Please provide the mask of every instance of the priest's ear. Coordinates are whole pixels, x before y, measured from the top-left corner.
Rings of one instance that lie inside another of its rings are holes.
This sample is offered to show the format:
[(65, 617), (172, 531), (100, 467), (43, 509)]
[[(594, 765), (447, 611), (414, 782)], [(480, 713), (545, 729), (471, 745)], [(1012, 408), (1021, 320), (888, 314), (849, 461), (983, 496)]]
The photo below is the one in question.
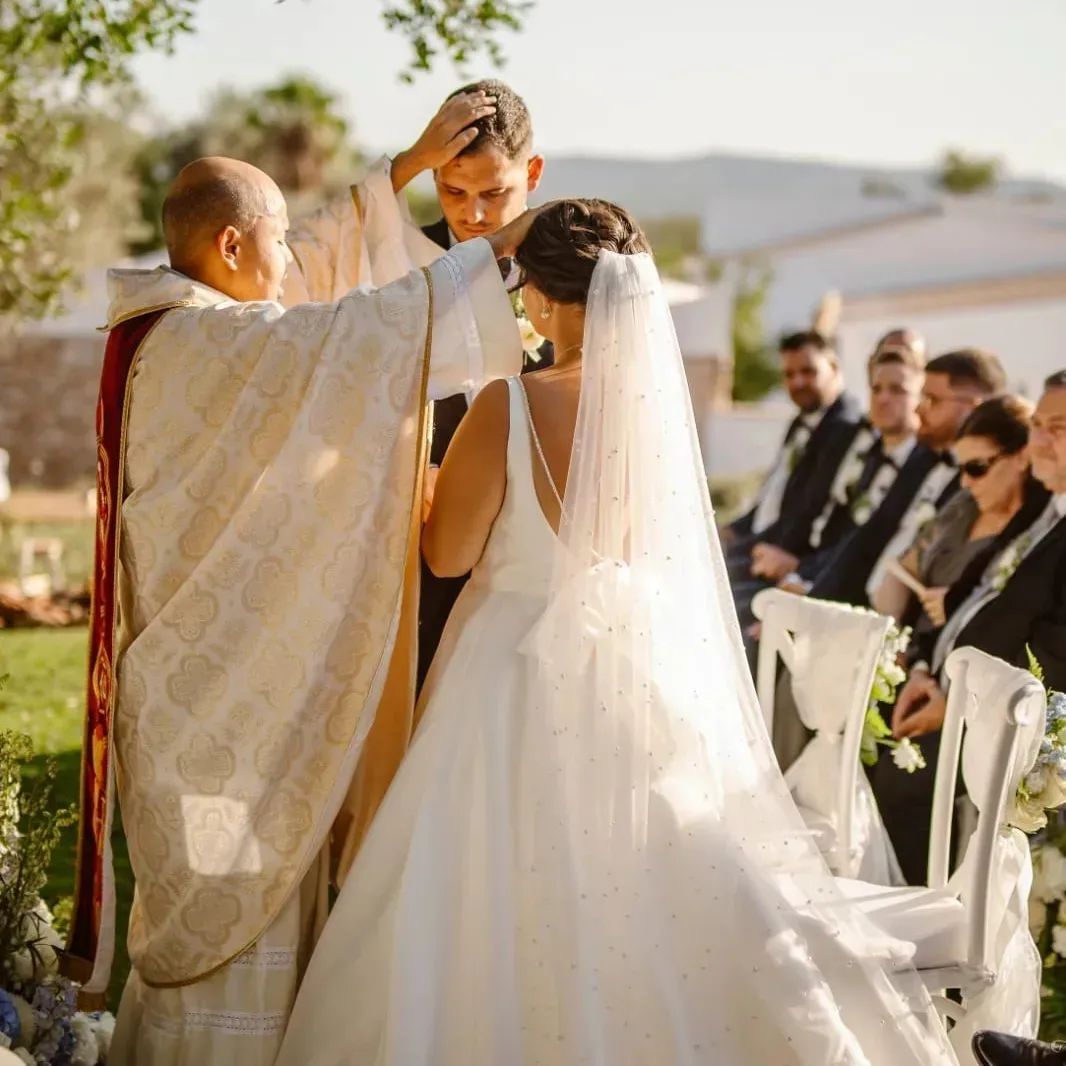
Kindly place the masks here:
[(216, 238), (216, 247), (223, 261), (224, 266), (228, 269), (235, 272), (239, 270), (239, 259), (242, 236), (239, 230), (234, 225), (228, 225), (219, 232)]
[(534, 155), (528, 160), (527, 167), (527, 190), (530, 192), (535, 191), (541, 181), (544, 165), (544, 158), (540, 155)]

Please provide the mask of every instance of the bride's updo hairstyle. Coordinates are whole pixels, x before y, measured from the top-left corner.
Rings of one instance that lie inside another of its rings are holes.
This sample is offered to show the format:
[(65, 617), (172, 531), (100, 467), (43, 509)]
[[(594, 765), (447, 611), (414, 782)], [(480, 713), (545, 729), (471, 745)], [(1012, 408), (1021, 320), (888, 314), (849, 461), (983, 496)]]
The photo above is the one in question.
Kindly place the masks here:
[(556, 202), (545, 208), (534, 220), (525, 239), (516, 251), (516, 258), (524, 279), (550, 300), (559, 304), (582, 305), (586, 303), (593, 273), (601, 249), (627, 255), (650, 252), (650, 245), (638, 224), (623, 208), (600, 199), (571, 199)]

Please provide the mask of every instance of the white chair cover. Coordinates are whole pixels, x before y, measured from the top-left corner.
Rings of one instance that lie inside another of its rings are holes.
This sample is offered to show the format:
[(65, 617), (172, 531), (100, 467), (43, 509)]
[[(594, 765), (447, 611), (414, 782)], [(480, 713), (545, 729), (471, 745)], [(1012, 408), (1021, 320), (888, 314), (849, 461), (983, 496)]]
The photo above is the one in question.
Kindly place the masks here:
[[(957, 890), (968, 912), (970, 963), (980, 968), (971, 987), (962, 989), (966, 1012), (950, 1034), (960, 1060), (968, 1062), (970, 1039), (978, 1029), (991, 1028), (1021, 1036), (1035, 1036), (1038, 1030), (1042, 963), (1028, 924), (1028, 904), (1033, 876), (1028, 836), (1005, 825), (1019, 783), (1035, 762), (1045, 730), (1045, 692), (1032, 676), (971, 648), (955, 650), (945, 665), (951, 688), (938, 765), (930, 871), (932, 887), (945, 883)], [(948, 881), (947, 870), (960, 743), (962, 748), (961, 771), (966, 789), (978, 811), (978, 827), (955, 874)]]
[(759, 694), (769, 726), (772, 722), (779, 656), (790, 673), (792, 693), (799, 719), (814, 735), (784, 776), (807, 825), (812, 829), (831, 869), (838, 875), (886, 885), (904, 883), (859, 757), (863, 725), (880, 653), (891, 622), (886, 617), (858, 612), (842, 605), (799, 597), (777, 590), (767, 590), (756, 597), (752, 608), (762, 623), (759, 663)]
[[(1018, 785), (1035, 761), (1045, 729), (1046, 694), (1032, 675), (969, 647), (953, 651), (945, 666), (950, 685), (936, 774), (928, 887), (893, 888), (840, 879), (840, 887), (884, 932), (915, 944), (914, 964), (931, 993), (960, 989), (962, 1007), (942, 999), (941, 1012), (956, 1020), (949, 1037), (961, 1065), (977, 1066), (969, 1045), (974, 1031), (989, 1028), (1022, 1036), (1035, 1036), (1038, 1028), (1042, 964), (1028, 927), (1028, 897), (1033, 878), (1027, 837), (1018, 830), (1005, 827)], [(956, 785), (960, 771), (979, 818), (957, 871), (949, 877)]]

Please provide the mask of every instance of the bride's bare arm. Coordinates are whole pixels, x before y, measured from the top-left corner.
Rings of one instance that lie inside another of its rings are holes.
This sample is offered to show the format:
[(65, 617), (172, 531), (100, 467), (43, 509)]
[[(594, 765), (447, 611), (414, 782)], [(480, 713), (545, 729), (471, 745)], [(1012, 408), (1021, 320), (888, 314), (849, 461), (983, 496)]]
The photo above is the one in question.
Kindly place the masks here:
[(468, 573), (479, 561), (503, 502), (506, 488), (506, 457), (509, 426), (509, 395), (506, 381), (493, 381), (478, 395), (451, 442), (437, 478), (430, 511), (422, 536), (423, 555), (431, 571), (438, 577), (455, 577)]

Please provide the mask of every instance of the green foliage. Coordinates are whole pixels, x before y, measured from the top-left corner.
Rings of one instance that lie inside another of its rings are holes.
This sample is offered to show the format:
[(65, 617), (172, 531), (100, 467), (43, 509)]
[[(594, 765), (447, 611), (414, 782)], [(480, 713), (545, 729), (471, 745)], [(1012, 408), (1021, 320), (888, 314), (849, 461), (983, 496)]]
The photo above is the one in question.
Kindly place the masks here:
[[(93, 249), (94, 263), (113, 258), (112, 251), (94, 240), (72, 195), (78, 180), (89, 176), (86, 158), (92, 139), (89, 121), (98, 114), (101, 95), (111, 101), (117, 88), (130, 83), (132, 57), (144, 51), (170, 51), (179, 36), (192, 31), (198, 0), (0, 0), (0, 172), (3, 176), (3, 195), (0, 199), (0, 319), (43, 317), (57, 310), (61, 290), (84, 271), (86, 247)], [(530, 3), (520, 0), (395, 0), (382, 10), (386, 27), (408, 38), (413, 55), (401, 77), (409, 81), (443, 55), (461, 68), (482, 50), (497, 64), (503, 59), (497, 36), (503, 30), (517, 31)], [(316, 180), (328, 163), (330, 144), (343, 140), (345, 132), (334, 116), (312, 128), (290, 118), (324, 104), (310, 83), (292, 80), (262, 99), (262, 134), (279, 175), (291, 161), (291, 178), (299, 186)], [(139, 162), (138, 173), (160, 176), (193, 148), (188, 144), (155, 146)], [(161, 176), (150, 189), (144, 209), (153, 230), (147, 237), (132, 235), (133, 246), (142, 250), (158, 246), (157, 213), (148, 209), (159, 199)], [(106, 168), (97, 172), (103, 187), (121, 191), (121, 153), (103, 160)], [(129, 135), (128, 106), (104, 112), (127, 121), (121, 125)], [(135, 220), (119, 219), (119, 233)]]
[(502, 65), (503, 54), (496, 35), (502, 30), (514, 32), (521, 28), (522, 20), (533, 5), (531, 0), (403, 0), (385, 4), (383, 15), (386, 27), (402, 34), (410, 43), (413, 55), (408, 67), (400, 73), (401, 80), (411, 83), (417, 74), (431, 70), (434, 61), (443, 53), (462, 71), (466, 68), (471, 58), (483, 51), (496, 66)]
[(146, 141), (138, 157), (137, 168), (141, 185), (140, 204), (145, 236), (133, 246), (138, 253), (162, 247), (161, 209), (167, 189), (182, 166), (204, 155), (226, 155), (250, 162), (272, 175), (290, 199), (291, 215), (298, 215), (350, 184), (363, 161), (351, 142), (348, 122), (341, 116), (339, 98), (308, 77), (285, 77), (276, 84), (243, 94), (227, 90), (217, 94), (204, 110), (204, 117), (174, 132)]
[(685, 266), (700, 254), (700, 219), (692, 216), (677, 216), (643, 222), (642, 227), (652, 247), (657, 267), (663, 276), (686, 278)]
[[(26, 948), (26, 917), (38, 907), (41, 891), (46, 883), (52, 855), (60, 841), (62, 830), (74, 823), (76, 814), (72, 806), (51, 810), (52, 784), (57, 772), (54, 761), (47, 762), (43, 773), (23, 784), (23, 768), (33, 759), (33, 746), (29, 737), (17, 732), (3, 730), (0, 734), (0, 959), (9, 959)], [(0, 681), (1, 688), (8, 678), (2, 677)]]
[(1029, 671), (1042, 685), (1045, 681), (1045, 677), (1043, 669), (1028, 643), (1025, 647)]
[(4, 177), (4, 194), (0, 202), (0, 317), (40, 317), (56, 309), (60, 289), (84, 265), (79, 256), (83, 220), (75, 194), (78, 182), (91, 176), (85, 161), (92, 147), (93, 119), (100, 111), (87, 102), (91, 90), (112, 100), (115, 87), (128, 80), (130, 56), (146, 48), (169, 48), (176, 34), (191, 28), (192, 0), (24, 0), (0, 6), (0, 121), (0, 172)]
[[(15, 730), (30, 735), (36, 755), (24, 774), (24, 782), (41, 776), (51, 761), (59, 768), (54, 783), (53, 801), (57, 807), (77, 803), (79, 794), (88, 640), (86, 628), (0, 630), (0, 663), (18, 664), (8, 689), (0, 692), (0, 730)], [(108, 995), (109, 1009), (115, 1009), (130, 967), (125, 944), (133, 887), (133, 875), (119, 821), (113, 837), (117, 902), (116, 953)], [(74, 825), (64, 829), (59, 846), (53, 854), (43, 897), (57, 915), (63, 913), (64, 900), (74, 893), (77, 837)], [(59, 919), (52, 924), (59, 931)]]
[(941, 189), (954, 195), (969, 195), (994, 189), (998, 182), (1002, 168), (1002, 163), (998, 158), (969, 156), (959, 150), (949, 150), (943, 156), (936, 182)]
[(748, 268), (738, 284), (734, 307), (733, 334), (734, 359), (733, 374), (733, 399), (738, 402), (757, 402), (780, 384), (781, 378), (775, 351), (767, 340), (763, 319), (764, 309), (773, 274), (767, 269)]

